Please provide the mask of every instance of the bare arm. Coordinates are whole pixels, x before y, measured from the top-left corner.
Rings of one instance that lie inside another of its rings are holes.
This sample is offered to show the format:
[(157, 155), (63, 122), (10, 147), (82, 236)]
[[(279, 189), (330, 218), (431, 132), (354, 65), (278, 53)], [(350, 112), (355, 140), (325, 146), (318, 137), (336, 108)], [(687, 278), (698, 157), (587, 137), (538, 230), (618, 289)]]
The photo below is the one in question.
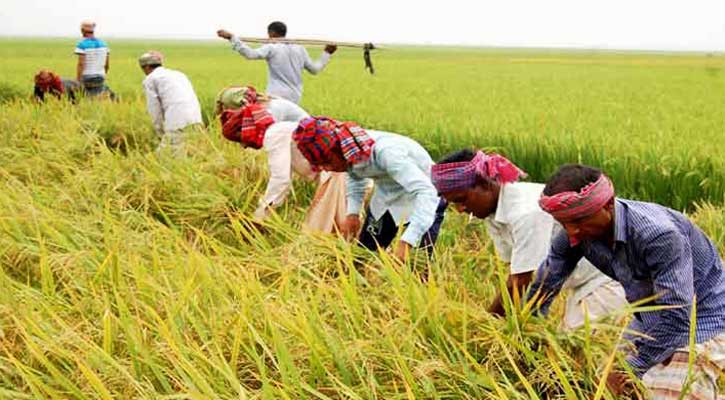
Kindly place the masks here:
[(83, 54), (78, 54), (78, 59), (76, 71), (76, 77), (77, 81), (81, 82), (82, 72), (83, 72), (83, 68), (85, 61), (85, 55)]
[[(524, 297), (526, 287), (531, 283), (533, 276), (533, 271), (509, 275), (506, 285), (509, 296), (513, 299)], [(494, 315), (503, 316), (505, 315), (505, 310), (503, 304), (503, 298), (502, 293), (498, 293), (491, 305), (489, 306), (488, 311)]]
[(105, 63), (104, 68), (106, 74), (108, 73), (110, 65), (110, 54), (107, 54)]

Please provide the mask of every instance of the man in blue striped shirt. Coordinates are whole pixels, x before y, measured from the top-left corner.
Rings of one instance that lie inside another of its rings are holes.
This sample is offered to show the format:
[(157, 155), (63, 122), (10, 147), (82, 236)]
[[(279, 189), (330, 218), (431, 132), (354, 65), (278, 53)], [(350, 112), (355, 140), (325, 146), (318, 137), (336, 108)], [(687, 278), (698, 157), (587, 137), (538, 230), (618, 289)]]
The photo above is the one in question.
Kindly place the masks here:
[[(672, 307), (637, 313), (632, 328), (645, 334), (647, 338), (639, 336), (632, 340), (636, 351), (628, 355), (627, 362), (637, 376), (643, 378), (645, 385), (656, 398), (678, 397), (687, 374), (687, 353), (691, 309), (696, 309), (696, 343), (705, 356), (697, 359), (696, 372), (701, 372), (690, 390), (707, 398), (717, 398), (717, 378), (725, 366), (725, 272), (717, 249), (701, 230), (680, 213), (660, 205), (616, 198), (611, 181), (599, 170), (581, 165), (565, 165), (548, 181), (540, 200), (540, 206), (564, 226), (565, 232), (553, 239), (549, 254), (538, 270), (536, 279), (529, 290), (529, 298), (541, 296), (541, 312), (546, 313), (554, 297), (581, 258), (585, 258), (604, 273), (622, 284), (629, 303), (650, 299), (648, 305)], [(624, 372), (615, 372), (606, 379), (612, 392), (620, 393), (627, 382)]]
[(105, 42), (95, 37), (94, 31), (96, 26), (95, 22), (89, 21), (83, 21), (81, 24), (81, 32), (83, 39), (77, 43), (74, 53), (78, 55), (76, 78), (83, 86), (86, 95), (92, 97), (107, 93), (111, 98), (115, 97), (106, 84), (106, 78), (110, 65), (110, 50)]

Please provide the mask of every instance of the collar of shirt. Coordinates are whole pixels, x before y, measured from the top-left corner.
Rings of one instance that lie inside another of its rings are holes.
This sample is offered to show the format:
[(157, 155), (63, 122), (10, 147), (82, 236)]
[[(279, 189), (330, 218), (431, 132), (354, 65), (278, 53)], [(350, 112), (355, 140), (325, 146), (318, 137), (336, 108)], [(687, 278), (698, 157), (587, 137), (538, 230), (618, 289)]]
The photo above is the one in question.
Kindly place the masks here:
[(145, 76), (144, 80), (142, 81), (145, 83), (149, 82), (149, 83), (158, 76), (164, 74), (165, 68), (162, 66), (158, 66), (160, 67), (155, 68), (152, 72)]
[(491, 219), (497, 223), (509, 224), (519, 216), (533, 212), (537, 212), (541, 211), (538, 205), (538, 199), (545, 185), (539, 183), (525, 182), (515, 182), (501, 185), (495, 213)]
[(156, 75), (162, 74), (166, 71), (165, 67), (161, 66), (157, 67), (146, 77), (150, 77)]
[(359, 162), (353, 165), (350, 165), (347, 170), (347, 173), (357, 174), (359, 175), (363, 171), (375, 165), (374, 160), (374, 156), (375, 158), (374, 152), (371, 152), (371, 156), (367, 160)]
[(614, 233), (615, 247), (617, 243), (627, 243), (628, 236), (627, 233), (627, 209), (625, 204), (619, 200), (620, 199), (615, 198), (614, 209)]
[(357, 176), (365, 177), (365, 171), (377, 166), (376, 148), (379, 148), (377, 141), (383, 137), (387, 135), (392, 135), (391, 133), (366, 129), (366, 133), (377, 142), (371, 146), (371, 153), (370, 157), (366, 160), (357, 163), (348, 167), (347, 173), (353, 174)]

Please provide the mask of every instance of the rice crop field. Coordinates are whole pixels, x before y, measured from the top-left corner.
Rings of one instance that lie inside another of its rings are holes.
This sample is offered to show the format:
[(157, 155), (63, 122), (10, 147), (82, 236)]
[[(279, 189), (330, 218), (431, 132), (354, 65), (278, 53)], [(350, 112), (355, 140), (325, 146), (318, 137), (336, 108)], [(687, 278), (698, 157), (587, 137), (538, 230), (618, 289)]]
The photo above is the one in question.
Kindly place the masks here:
[[(615, 346), (632, 309), (625, 309), (619, 317), (570, 332), (560, 330), (561, 298), (548, 318), (538, 318), (516, 299), (507, 299), (508, 317), (496, 318), (484, 311), (499, 287), (505, 286), (506, 267), (497, 259), (482, 222), (448, 211), (433, 261), (420, 259), (402, 266), (387, 253), (371, 253), (334, 237), (301, 233), (299, 227), (315, 187), (300, 181), (287, 202), (259, 233), (249, 218), (266, 183), (264, 155), (225, 141), (213, 116), (214, 95), (227, 84), (252, 84), (261, 89), (266, 85), (266, 65), (233, 54), (226, 42), (111, 40), (110, 87), (121, 97), (119, 103), (84, 101), (77, 105), (52, 101), (40, 106), (29, 101), (34, 71), (48, 67), (68, 78), (75, 74), (74, 39), (0, 39), (0, 358), (0, 399), (45, 399), (612, 399), (600, 380), (602, 369), (623, 362)], [(540, 182), (564, 162), (582, 162), (605, 169), (621, 196), (661, 203), (686, 212), (725, 252), (725, 107), (725, 55), (516, 49), (391, 47), (373, 54), (377, 75), (367, 74), (359, 51), (341, 49), (320, 76), (306, 76), (302, 105), (312, 114), (352, 120), (366, 127), (402, 133), (419, 140), (436, 159), (462, 147), (479, 147), (504, 153)], [(184, 71), (193, 82), (208, 124), (208, 133), (193, 138), (190, 158), (178, 160), (155, 156), (156, 139), (145, 106), (137, 57), (150, 48), (164, 52), (167, 67)], [(413, 271), (428, 268), (429, 280), (423, 284)]]

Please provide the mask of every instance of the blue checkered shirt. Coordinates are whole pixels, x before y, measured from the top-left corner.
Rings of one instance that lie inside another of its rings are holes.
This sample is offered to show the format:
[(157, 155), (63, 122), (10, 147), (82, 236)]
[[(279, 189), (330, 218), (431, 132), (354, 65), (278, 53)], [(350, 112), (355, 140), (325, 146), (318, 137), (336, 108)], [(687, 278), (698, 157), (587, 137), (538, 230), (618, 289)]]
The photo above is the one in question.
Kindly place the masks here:
[(541, 304), (540, 312), (546, 314), (553, 299), (580, 259), (584, 257), (604, 273), (622, 284), (629, 303), (658, 295), (646, 305), (661, 305), (678, 307), (637, 313), (633, 325), (650, 338), (636, 337), (632, 339), (636, 349), (627, 359), (630, 365), (639, 376), (655, 365), (664, 361), (677, 350), (688, 346), (690, 318), (693, 300), (696, 295), (696, 343), (702, 343), (725, 331), (725, 274), (721, 259), (715, 246), (700, 229), (680, 213), (660, 205), (616, 198), (613, 247), (600, 241), (584, 241), (572, 247), (564, 231), (554, 239), (548, 257), (539, 268), (536, 279), (529, 290), (529, 299), (539, 291), (546, 296)]

